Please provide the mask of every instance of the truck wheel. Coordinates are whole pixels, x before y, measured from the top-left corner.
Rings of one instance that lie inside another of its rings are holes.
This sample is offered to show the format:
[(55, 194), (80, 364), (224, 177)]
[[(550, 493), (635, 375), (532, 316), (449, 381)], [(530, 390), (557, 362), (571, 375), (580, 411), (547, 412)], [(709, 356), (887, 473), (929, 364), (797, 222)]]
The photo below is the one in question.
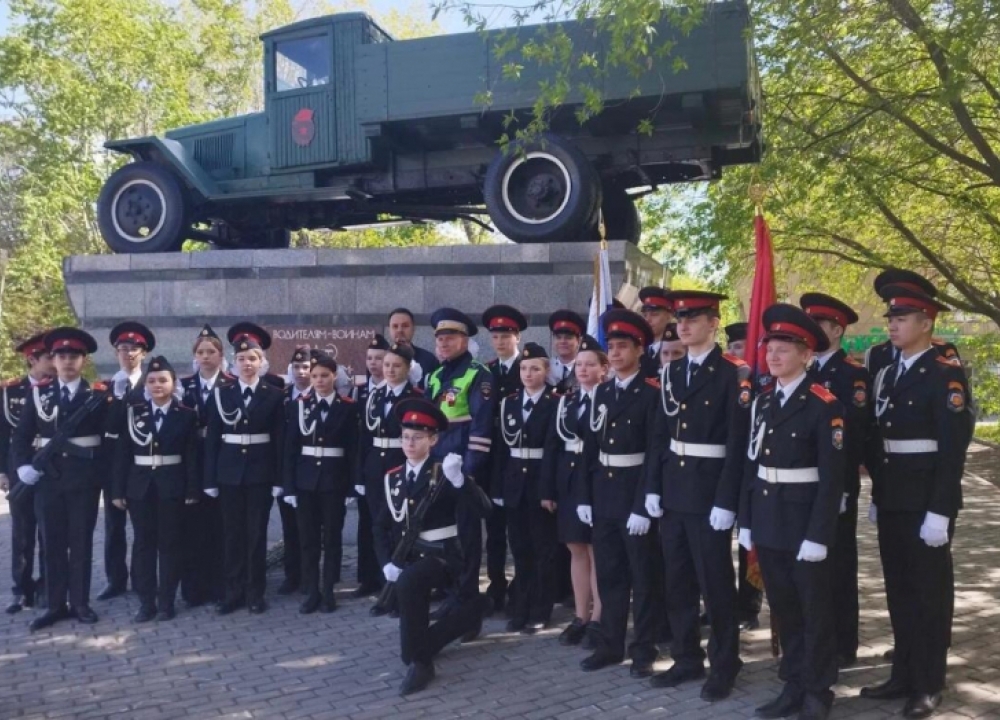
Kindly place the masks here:
[(112, 174), (102, 189), (97, 204), (98, 223), (102, 236), (113, 251), (120, 253), (149, 253), (174, 251), (180, 248), (189, 229), (189, 204), (185, 189), (174, 173), (167, 168), (154, 162), (143, 161), (125, 165)]
[(506, 237), (516, 242), (527, 243), (561, 242), (581, 240), (587, 228), (593, 221), (601, 201), (600, 179), (587, 158), (574, 144), (557, 135), (545, 133), (539, 141), (522, 146), (515, 151), (498, 155), (489, 166), (484, 183), (484, 197), (487, 209), (496, 228)]
[[(605, 228), (606, 240), (624, 240), (637, 245), (641, 238), (641, 217), (634, 200), (621, 190), (605, 192), (601, 207)], [(595, 228), (595, 239), (599, 239), (599, 230)]]

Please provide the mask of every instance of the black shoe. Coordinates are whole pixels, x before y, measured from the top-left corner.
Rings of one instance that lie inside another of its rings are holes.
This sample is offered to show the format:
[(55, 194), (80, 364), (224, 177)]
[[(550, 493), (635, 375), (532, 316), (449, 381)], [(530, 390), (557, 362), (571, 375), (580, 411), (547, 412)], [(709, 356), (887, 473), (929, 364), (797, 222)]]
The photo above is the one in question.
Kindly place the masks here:
[(260, 598), (248, 602), (248, 610), (250, 614), (262, 614), (267, 610), (267, 605), (264, 599)]
[(528, 621), (520, 632), (525, 635), (533, 635), (547, 627), (548, 623), (541, 621)]
[(933, 694), (918, 694), (910, 697), (907, 701), (903, 710), (903, 717), (910, 719), (917, 719), (931, 717), (942, 702), (942, 696), (939, 692)]
[(726, 699), (731, 694), (735, 681), (735, 677), (725, 677), (720, 673), (710, 672), (708, 678), (702, 688), (700, 695), (701, 699), (708, 702), (715, 702)]
[(435, 676), (435, 670), (432, 662), (425, 663), (419, 662), (412, 662), (409, 667), (406, 675), (400, 688), (400, 696), (406, 696), (418, 692), (426, 688)]
[(676, 663), (666, 671), (655, 675), (651, 678), (650, 683), (653, 687), (660, 688), (671, 688), (676, 687), (683, 683), (701, 679), (705, 677), (705, 669), (703, 665), (697, 665), (681, 666)]
[(20, 612), (23, 608), (28, 606), (25, 602), (25, 597), (20, 595), (14, 595), (12, 600), (5, 610), (6, 614), (12, 615)]
[(603, 652), (597, 651), (580, 662), (580, 666), (583, 671), (594, 671), (602, 669), (609, 666), (621, 664), (623, 658), (619, 656), (614, 656)]
[(156, 617), (157, 613), (156, 607), (152, 605), (145, 605), (144, 603), (133, 617), (133, 621), (137, 623), (144, 623), (152, 621)]
[(740, 632), (747, 632), (755, 630), (760, 627), (759, 617), (754, 617), (740, 622), (739, 627)]
[(837, 659), (838, 667), (842, 669), (850, 667), (856, 663), (857, 657), (855, 653), (838, 653)]
[(441, 588), (435, 588), (431, 593), (430, 598), (431, 602), (438, 602), (446, 600), (448, 596), (447, 592)]
[(460, 637), (460, 643), (466, 643), (473, 642), (481, 636), (483, 631), (483, 621), (485, 617), (489, 616), (492, 606), (491, 600), (487, 597), (480, 596), (480, 612), (475, 616), (475, 620), (471, 628)]
[(32, 620), (29, 626), (30, 632), (35, 632), (49, 627), (62, 620), (68, 619), (71, 617), (69, 612), (65, 606), (63, 606), (54, 610), (50, 610)]
[(37, 584), (34, 593), (34, 607), (37, 609), (46, 609), (48, 605), (47, 595), (45, 593), (43, 584)]
[(290, 595), (298, 591), (300, 584), (300, 580), (286, 577), (276, 591), (278, 595)]
[(798, 712), (804, 705), (804, 694), (786, 683), (781, 693), (776, 699), (755, 709), (755, 715), (766, 720), (775, 720), (789, 716)]
[(350, 597), (357, 599), (368, 597), (378, 594), (380, 592), (381, 588), (375, 585), (367, 584), (361, 585), (350, 593)]
[(595, 621), (591, 621), (586, 624), (584, 639), (581, 644), (582, 649), (593, 651), (597, 649), (601, 633), (601, 626), (599, 622)]
[(166, 622), (175, 619), (176, 615), (176, 611), (173, 605), (167, 605), (162, 607), (157, 614), (156, 618), (158, 622)]
[(811, 695), (806, 695), (804, 699), (802, 707), (799, 712), (797, 720), (826, 720), (830, 713), (830, 706), (815, 696)]
[(507, 622), (506, 627), (506, 632), (512, 633), (515, 632), (520, 632), (526, 628), (527, 622), (524, 620), (516, 619), (512, 619)]
[(185, 599), (184, 602), (185, 607), (189, 609), (195, 609), (204, 605), (207, 604), (207, 600), (200, 598), (193, 598), (189, 599)]
[(125, 594), (126, 588), (122, 586), (109, 585), (97, 596), (97, 600), (103, 601), (111, 599)]
[(71, 615), (79, 622), (85, 624), (94, 624), (98, 621), (98, 617), (89, 606), (84, 605), (79, 608), (75, 608), (70, 610)]
[(325, 595), (320, 608), (320, 612), (326, 614), (332, 613), (336, 611), (338, 606), (335, 598), (331, 590), (329, 594)]
[(585, 637), (587, 625), (583, 620), (575, 616), (570, 625), (563, 630), (558, 639), (560, 645), (567, 646), (572, 646), (579, 645)]
[(368, 614), (372, 617), (379, 617), (387, 615), (390, 612), (388, 608), (380, 604), (377, 603), (371, 607)]
[(633, 678), (639, 679), (651, 677), (654, 673), (653, 661), (639, 661), (633, 660), (630, 669), (630, 676)]
[(237, 598), (239, 599), (225, 600), (216, 605), (216, 613), (219, 615), (227, 615), (234, 612), (245, 604), (245, 598)]
[(911, 689), (906, 685), (891, 678), (889, 680), (878, 685), (863, 687), (860, 692), (860, 697), (867, 699), (878, 700), (889, 700), (907, 698), (911, 696)]
[(299, 610), (299, 614), (311, 614), (317, 611), (323, 598), (318, 593), (309, 595), (300, 605)]

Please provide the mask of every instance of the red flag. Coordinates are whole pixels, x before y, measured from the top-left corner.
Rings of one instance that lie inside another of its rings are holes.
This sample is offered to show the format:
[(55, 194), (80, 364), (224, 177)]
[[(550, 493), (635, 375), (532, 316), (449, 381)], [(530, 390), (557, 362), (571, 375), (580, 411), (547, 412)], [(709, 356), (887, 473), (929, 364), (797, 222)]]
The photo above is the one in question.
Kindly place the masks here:
[(764, 334), (763, 319), (764, 310), (776, 302), (773, 250), (769, 230), (759, 207), (754, 221), (755, 229), (755, 269), (748, 320), (745, 359), (752, 369), (756, 378), (769, 373), (766, 364), (765, 354), (760, 346), (760, 341)]

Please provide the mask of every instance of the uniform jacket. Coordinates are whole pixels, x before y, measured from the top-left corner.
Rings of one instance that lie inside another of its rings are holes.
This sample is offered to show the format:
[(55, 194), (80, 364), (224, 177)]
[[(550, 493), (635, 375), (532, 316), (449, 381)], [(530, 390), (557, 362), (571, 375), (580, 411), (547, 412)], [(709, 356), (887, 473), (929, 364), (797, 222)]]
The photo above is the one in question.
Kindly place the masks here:
[[(843, 407), (835, 396), (820, 385), (811, 385), (806, 377), (782, 406), (774, 396), (774, 388), (768, 388), (756, 401), (753, 415), (745, 477), (746, 492), (742, 496), (739, 518), (740, 528), (750, 528), (753, 542), (758, 546), (797, 553), (804, 539), (830, 548), (833, 544), (843, 489), (846, 457)], [(772, 483), (758, 477), (758, 466), (783, 469), (818, 468), (819, 482)]]
[[(661, 375), (661, 393), (658, 417), (660, 423), (657, 444), (662, 454), (662, 471), (653, 477), (645, 492), (659, 494), (664, 509), (687, 513), (708, 513), (715, 507), (738, 512), (748, 434), (751, 391), (748, 365), (735, 357), (724, 353), (717, 345), (687, 384), (689, 357), (670, 362)], [(684, 443), (725, 445), (725, 457), (720, 459), (680, 455), (670, 450), (670, 439)]]
[[(559, 448), (558, 437), (555, 431), (555, 414), (558, 404), (558, 397), (548, 385), (542, 392), (526, 421), (523, 414), (525, 393), (523, 389), (506, 397), (501, 403), (500, 426), (500, 445), (494, 445), (494, 475), (490, 494), (492, 498), (502, 498), (507, 509), (520, 506), (538, 507), (543, 499), (555, 500), (554, 482), (556, 455)], [(544, 456), (539, 459), (520, 459), (513, 457), (511, 452), (513, 448), (541, 450)]]
[[(658, 380), (647, 375), (640, 369), (620, 398), (616, 399), (616, 380), (609, 380), (596, 387), (590, 414), (586, 416), (584, 443), (589, 480), (583, 487), (580, 504), (592, 505), (593, 516), (625, 521), (631, 513), (648, 517), (645, 508), (645, 488), (653, 484), (660, 470), (660, 448), (656, 436), (657, 415), (660, 401)], [(617, 454), (645, 453), (643, 464), (635, 467), (606, 467), (599, 462), (600, 453)]]
[[(209, 417), (205, 441), (203, 485), (207, 489), (217, 488), (221, 485), (234, 486), (265, 485), (279, 486), (281, 482), (280, 474), (281, 448), (284, 438), (283, 391), (277, 387), (260, 379), (248, 407), (244, 405), (239, 382), (214, 387), (209, 406)], [(223, 442), (223, 434), (268, 434), (271, 440), (267, 443), (242, 445)]]
[[(873, 501), (880, 512), (930, 512), (954, 518), (962, 506), (961, 480), (968, 443), (969, 397), (965, 374), (957, 360), (947, 360), (930, 350), (920, 356), (901, 378), (896, 380), (898, 369), (895, 364), (889, 366), (875, 383), (873, 402), (876, 425), (870, 446), (873, 450), (869, 467), (873, 482)], [(937, 452), (909, 454), (885, 453), (883, 440), (923, 439), (934, 440), (938, 443)]]
[[(144, 399), (132, 398), (125, 407), (125, 412), (119, 416), (119, 425), (113, 430), (118, 439), (114, 442), (112, 498), (142, 499), (146, 496), (151, 485), (155, 485), (159, 499), (198, 498), (201, 489), (198, 444), (198, 417), (195, 411), (173, 400), (163, 419), (160, 430), (156, 430), (153, 405)], [(179, 455), (183, 461), (179, 464), (154, 467), (135, 464), (136, 456), (170, 456)]]
[(864, 461), (866, 441), (870, 428), (870, 382), (868, 374), (864, 367), (847, 356), (846, 352), (841, 349), (834, 353), (820, 369), (817, 361), (808, 372), (810, 382), (818, 383), (835, 395), (844, 407), (846, 467), (844, 491), (856, 498), (860, 491), (860, 478), (859, 467)]
[[(405, 456), (401, 448), (383, 448), (374, 446), (374, 440), (401, 439), (402, 429), (395, 415), (391, 411), (386, 415), (386, 399), (390, 391), (389, 385), (383, 385), (370, 394), (364, 405), (358, 405), (358, 413), (360, 417), (360, 428), (356, 484), (365, 486), (368, 493), (380, 492), (384, 476), (391, 469), (405, 462)], [(424, 395), (420, 389), (407, 382), (393, 402), (394, 406), (404, 399)]]
[[(583, 403), (580, 389), (571, 394), (560, 396), (557, 405), (553, 420), (555, 432), (556, 453), (555, 470), (553, 481), (543, 494), (543, 499), (549, 499), (575, 507), (580, 504), (587, 504), (589, 495), (589, 479), (586, 462), (587, 456), (583, 449), (583, 442), (590, 415)], [(572, 445), (567, 450), (567, 443)], [(581, 417), (581, 406), (584, 412)]]
[(10, 461), (10, 451), (13, 432), (19, 421), (31, 390), (31, 382), (28, 376), (7, 381), (3, 386), (1, 399), (3, 412), (0, 416), (0, 471), (7, 474), (12, 485), (19, 481), (15, 468)]
[[(182, 392), (181, 402), (187, 407), (197, 411), (200, 427), (207, 427), (210, 407), (214, 400), (211, 392), (206, 400), (203, 396), (200, 375), (196, 374), (181, 380)], [(220, 371), (215, 382), (215, 387), (224, 387), (238, 382), (234, 376)]]
[[(85, 379), (81, 379), (78, 389), (66, 409), (59, 409), (59, 382), (54, 380), (44, 382), (28, 393), (23, 412), (12, 436), (11, 459), (13, 468), (31, 464), (35, 451), (34, 442), (36, 437), (52, 438), (58, 430), (60, 416), (69, 418), (94, 394), (100, 395), (104, 401), (84, 419), (74, 433), (74, 437), (99, 437), (103, 440), (107, 428), (109, 409), (115, 398), (103, 383), (97, 383), (92, 387)], [(59, 478), (41, 477), (39, 485), (50, 489), (70, 491), (100, 486), (109, 473), (103, 448), (99, 446), (76, 452), (67, 452), (54, 459)], [(36, 403), (36, 394), (40, 404)]]
[[(439, 435), (438, 443), (432, 450), (432, 459), (441, 460), (451, 452), (463, 456), (463, 472), (474, 477), (482, 471), (488, 470), (488, 461), (491, 448), (495, 408), (495, 390), (490, 372), (467, 352), (456, 358), (445, 363), (432, 373), (440, 379), (440, 388), (436, 394), (430, 395), (430, 399), (442, 407), (451, 402), (454, 396), (452, 379), (461, 377), (472, 367), (477, 367), (476, 375), (468, 388), (468, 398), (471, 420), (451, 423), (448, 429)], [(431, 386), (427, 383), (428, 393)]]
[[(899, 352), (892, 345), (890, 341), (886, 340), (867, 349), (865, 353), (864, 365), (867, 370), (872, 381), (881, 369), (895, 363), (898, 358)], [(949, 342), (933, 338), (932, 345), (937, 354), (948, 360), (956, 358), (961, 360), (956, 346)]]
[[(335, 393), (326, 420), (322, 419), (318, 396), (313, 393), (306, 393), (288, 404), (286, 436), (284, 447), (284, 490), (287, 495), (297, 495), (299, 491), (334, 493), (346, 496), (351, 490), (353, 483), (354, 456), (357, 451), (357, 430), (358, 424), (356, 403)], [(302, 454), (303, 447), (341, 448), (344, 454), (338, 457), (318, 457)]]
[(659, 347), (660, 349), (660, 342), (656, 342), (647, 347), (640, 360), (642, 371), (649, 377), (657, 377), (660, 373), (661, 369)]

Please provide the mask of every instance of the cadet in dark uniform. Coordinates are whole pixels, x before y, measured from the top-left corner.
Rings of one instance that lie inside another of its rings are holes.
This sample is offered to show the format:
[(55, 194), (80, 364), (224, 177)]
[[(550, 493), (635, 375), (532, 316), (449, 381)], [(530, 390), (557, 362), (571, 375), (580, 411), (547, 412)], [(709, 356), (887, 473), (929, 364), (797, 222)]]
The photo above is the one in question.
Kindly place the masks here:
[[(521, 332), (528, 328), (528, 321), (521, 312), (507, 305), (496, 305), (487, 309), (482, 316), (483, 325), (489, 330), (492, 346), (498, 357), (486, 364), (491, 371), (496, 398), (505, 398), (521, 389), (519, 340)], [(488, 585), (487, 592), (495, 612), (503, 612), (509, 590), (506, 575), (507, 526), (506, 508), (501, 504), (495, 504), (486, 521), (486, 544)], [(490, 466), (491, 487), (497, 487), (502, 480), (499, 476), (502, 470), (495, 454), (503, 442), (499, 416), (494, 424), (493, 441), (494, 455)], [(502, 495), (492, 494), (492, 497), (503, 502)]]
[(657, 656), (656, 641), (662, 604), (662, 573), (655, 568), (661, 562), (655, 536), (650, 533), (651, 522), (645, 507), (645, 488), (659, 472), (659, 447), (656, 436), (656, 420), (659, 409), (659, 382), (642, 371), (640, 361), (652, 340), (652, 330), (641, 316), (631, 311), (612, 309), (602, 316), (604, 336), (608, 339), (608, 358), (617, 378), (598, 385), (587, 421), (584, 443), (589, 477), (577, 509), (581, 521), (593, 525), (593, 545), (602, 610), (601, 633), (597, 649), (580, 666), (590, 672), (623, 661), (630, 593), (633, 597), (634, 637), (628, 650), (633, 663), (629, 673), (634, 677), (650, 677)]
[(558, 393), (564, 394), (577, 387), (573, 371), (576, 356), (579, 351), (580, 342), (586, 331), (587, 324), (579, 314), (570, 310), (558, 310), (549, 315), (548, 324), (552, 338), (552, 354), (548, 379), (548, 384), (552, 385)]
[[(448, 420), (448, 429), (440, 433), (431, 451), (431, 460), (440, 461), (448, 454), (459, 454), (463, 459), (463, 473), (488, 491), (489, 481), (488, 473), (495, 409), (495, 398), (492, 377), (488, 369), (473, 358), (468, 349), (469, 338), (477, 334), (477, 327), (467, 315), (451, 308), (441, 308), (431, 315), (431, 324), (435, 331), (436, 349), (444, 364), (430, 375), (426, 384), (428, 396), (440, 409)], [(469, 499), (476, 494), (466, 492), (458, 506), (458, 523), (460, 539), (465, 557), (465, 566), (459, 582), (459, 600), (466, 601), (479, 598), (479, 577), (481, 564), (483, 507)]]
[(668, 323), (661, 337), (659, 345), (659, 359), (661, 368), (674, 361), (682, 359), (687, 355), (687, 351), (684, 345), (678, 337), (677, 323)]
[(397, 308), (390, 312), (387, 319), (389, 337), (392, 343), (409, 347), (413, 352), (413, 361), (421, 368), (420, 377), (413, 383), (422, 389), (424, 389), (428, 376), (441, 365), (434, 353), (414, 345), (413, 340), (415, 332), (415, 321), (412, 312), (405, 308)]
[[(181, 580), (181, 594), (188, 607), (197, 607), (207, 603), (221, 602), (224, 598), (225, 587), (223, 566), (224, 540), (222, 514), (218, 498), (202, 494), (198, 503), (185, 505), (183, 510), (184, 524), (183, 530), (184, 558)], [(206, 435), (210, 408), (214, 402), (213, 392), (216, 386), (223, 387), (237, 381), (225, 371), (226, 363), (222, 341), (207, 323), (200, 332), (192, 348), (197, 373), (182, 380), (182, 402), (197, 413), (199, 422), (199, 482), (202, 478), (201, 470), (204, 466), (204, 439)]]
[(554, 418), (559, 399), (546, 383), (549, 366), (547, 352), (536, 343), (528, 343), (521, 354), (520, 371), (523, 388), (503, 399), (499, 415), (502, 444), (498, 446), (495, 455), (496, 471), (492, 497), (502, 499), (507, 517), (511, 550), (514, 560), (516, 581), (513, 593), (511, 619), (507, 626), (508, 632), (533, 633), (548, 626), (554, 601), (554, 558), (557, 544), (556, 499), (554, 482), (557, 441)]
[(806, 368), (814, 352), (825, 352), (829, 343), (823, 330), (798, 307), (778, 303), (764, 311), (766, 359), (775, 383), (755, 400), (741, 507), (739, 541), (748, 550), (756, 546), (769, 602), (777, 620), (783, 653), (778, 676), (786, 684), (778, 698), (756, 709), (758, 718), (781, 718), (798, 712), (800, 720), (822, 719), (828, 717), (838, 674), (833, 609), (833, 566), (828, 554), (836, 538), (836, 525), (843, 489), (846, 457), (843, 408), (835, 396), (819, 384), (810, 384)]
[[(91, 387), (81, 375), (86, 356), (96, 351), (97, 343), (87, 332), (69, 327), (59, 327), (46, 334), (44, 347), (53, 356), (57, 380), (37, 384), (28, 395), (21, 417), (12, 437), (11, 460), (21, 482), (35, 486), (35, 511), (42, 532), (45, 556), (47, 612), (31, 621), (32, 632), (48, 627), (61, 620), (72, 617), (85, 624), (96, 623), (98, 618), (89, 606), (94, 529), (98, 512), (102, 478), (106, 471), (101, 450), (113, 396), (101, 382)], [(57, 434), (60, 420), (66, 421), (84, 408), (88, 408), (61, 456), (52, 459), (57, 478), (32, 465), (36, 449), (43, 447)]]
[(708, 654), (711, 672), (701, 691), (702, 700), (717, 701), (729, 696), (742, 663), (739, 657), (739, 634), (736, 612), (736, 588), (732, 558), (732, 529), (738, 512), (751, 400), (750, 368), (741, 360), (723, 352), (714, 340), (719, 326), (719, 302), (727, 297), (716, 293), (680, 289), (666, 294), (677, 316), (679, 337), (687, 349), (686, 357), (668, 364), (661, 372), (661, 408), (658, 446), (663, 448), (661, 473), (647, 478), (646, 511), (653, 517), (660, 517), (660, 538), (665, 567), (666, 606), (673, 637), (671, 652), (675, 665), (652, 679), (653, 687), (670, 687), (704, 677), (704, 652), (700, 646), (699, 601), (703, 596), (711, 625), (712, 638)]
[[(109, 342), (115, 349), (120, 369), (107, 383), (114, 395), (116, 401), (111, 408), (110, 427), (121, 428), (126, 406), (133, 396), (142, 399), (142, 361), (155, 347), (155, 337), (149, 327), (134, 321), (118, 323), (109, 333)], [(104, 562), (107, 585), (97, 597), (98, 600), (107, 600), (125, 593), (128, 585), (129, 571), (126, 560), (128, 550), (126, 533), (127, 513), (113, 505), (112, 475), (105, 472), (103, 484), (104, 524), (105, 533), (104, 546)], [(106, 451), (109, 456), (113, 455), (118, 438), (112, 433), (106, 438), (108, 446)]]
[(881, 557), (895, 646), (891, 676), (885, 683), (862, 689), (862, 697), (877, 699), (907, 698), (903, 713), (906, 718), (923, 718), (932, 715), (940, 704), (945, 682), (954, 597), (951, 540), (962, 501), (961, 480), (969, 437), (969, 393), (960, 361), (946, 359), (934, 351), (931, 340), (937, 313), (947, 308), (928, 295), (906, 286), (885, 285), (880, 292), (888, 304), (890, 342), (901, 352), (898, 361), (878, 372), (873, 387), (876, 455), (869, 469), (873, 483), (871, 517), (877, 521)]
[[(372, 519), (376, 519), (384, 506), (383, 481), (388, 470), (399, 466), (405, 459), (402, 448), (402, 429), (392, 409), (404, 399), (422, 396), (422, 392), (409, 379), (414, 357), (412, 346), (393, 343), (386, 352), (383, 361), (383, 374), (385, 382), (368, 395), (365, 406), (357, 408), (361, 414), (358, 471), (355, 488), (359, 501), (365, 504)], [(372, 530), (378, 577), (370, 579), (368, 587), (362, 584), (359, 590), (366, 589), (369, 594), (382, 590), (384, 580), (381, 570), (391, 558), (378, 555), (380, 549), (389, 543), (380, 543), (373, 537), (379, 528), (374, 524)], [(381, 615), (392, 610), (376, 604), (371, 611), (373, 615)]]
[(415, 547), (402, 568), (389, 561), (382, 570), (387, 581), (396, 583), (400, 620), (401, 660), (409, 667), (401, 688), (401, 695), (408, 695), (424, 689), (435, 676), (433, 659), (445, 645), (464, 635), (478, 635), (482, 622), (481, 607), (477, 600), (460, 600), (451, 612), (434, 624), (429, 624), (429, 608), (432, 591), (436, 588), (453, 586), (464, 571), (463, 545), (458, 536), (457, 519), (462, 487), (468, 479), (463, 473), (461, 456), (449, 452), (438, 465), (429, 454), (449, 426), (445, 413), (423, 398), (409, 398), (399, 402), (393, 411), (396, 421), (401, 425), (405, 463), (385, 474), (383, 494), (385, 502), (377, 518), (380, 557), (391, 557), (403, 533), (409, 526), (410, 516), (429, 493), (437, 491), (438, 495), (427, 511)]
[(169, 621), (175, 617), (175, 599), (183, 565), (183, 505), (197, 503), (201, 494), (197, 413), (181, 404), (173, 394), (177, 379), (173, 368), (164, 357), (156, 357), (149, 362), (144, 385), (150, 399), (134, 393), (125, 400), (125, 411), (115, 432), (118, 437), (114, 447), (113, 476), (113, 501), (116, 507), (130, 514), (135, 533), (133, 548), (133, 586), (140, 599), (140, 608), (133, 619), (139, 623), (152, 620)]
[(645, 320), (649, 323), (653, 333), (654, 342), (649, 345), (643, 358), (643, 370), (650, 378), (658, 375), (660, 368), (660, 349), (663, 335), (668, 325), (673, 319), (673, 306), (668, 297), (668, 291), (660, 287), (649, 286), (642, 288), (639, 292), (639, 298), (642, 304), (640, 311)]
[(863, 366), (851, 359), (841, 347), (846, 327), (859, 321), (856, 312), (842, 301), (821, 293), (806, 293), (800, 299), (800, 307), (824, 329), (830, 344), (829, 350), (817, 355), (809, 370), (810, 381), (821, 385), (835, 395), (844, 408), (846, 469), (844, 491), (837, 523), (836, 541), (831, 549), (834, 572), (834, 605), (838, 663), (840, 667), (848, 667), (856, 661), (858, 645), (859, 605), (857, 531), (858, 500), (860, 492), (860, 467), (864, 461), (867, 434), (869, 430), (869, 409), (870, 385), (867, 372)]
[[(347, 497), (351, 489), (358, 431), (357, 406), (352, 400), (340, 396), (336, 391), (337, 364), (331, 357), (321, 354), (310, 361), (313, 392), (301, 395), (289, 406), (284, 451), (284, 504), (297, 508), (304, 587), (307, 596), (300, 607), (300, 613), (309, 614), (321, 608), (326, 614), (336, 609), (334, 587), (340, 580), (342, 560), (342, 539)], [(322, 577), (322, 593), (320, 589), (320, 550), (323, 554)]]
[(265, 350), (271, 345), (271, 338), (267, 331), (253, 323), (241, 322), (229, 328), (228, 338), (235, 352), (238, 382), (214, 389), (209, 405), (209, 421), (205, 442), (204, 492), (213, 497), (219, 497), (223, 516), (226, 585), (225, 598), (217, 607), (218, 614), (229, 614), (246, 603), (251, 614), (259, 614), (265, 611), (267, 525), (273, 498), (281, 496), (280, 478), (284, 427), (283, 392), (260, 377)]
[[(36, 537), (41, 540), (34, 508), (34, 492), (26, 492), (16, 498), (8, 496), (11, 519), (11, 566), (13, 581), (11, 602), (6, 609), (7, 614), (15, 614), (24, 607), (45, 606), (44, 589), (44, 545), (38, 542), (39, 576), (37, 580), (33, 577), (35, 562)], [(51, 358), (45, 348), (44, 339), (45, 333), (39, 333), (20, 343), (15, 350), (24, 356), (29, 373), (22, 378), (11, 380), (3, 385), (2, 394), (3, 413), (0, 417), (0, 491), (9, 492), (19, 482), (16, 470), (12, 465), (10, 454), (12, 434), (18, 423), (32, 388), (44, 381), (52, 379), (53, 371)]]

